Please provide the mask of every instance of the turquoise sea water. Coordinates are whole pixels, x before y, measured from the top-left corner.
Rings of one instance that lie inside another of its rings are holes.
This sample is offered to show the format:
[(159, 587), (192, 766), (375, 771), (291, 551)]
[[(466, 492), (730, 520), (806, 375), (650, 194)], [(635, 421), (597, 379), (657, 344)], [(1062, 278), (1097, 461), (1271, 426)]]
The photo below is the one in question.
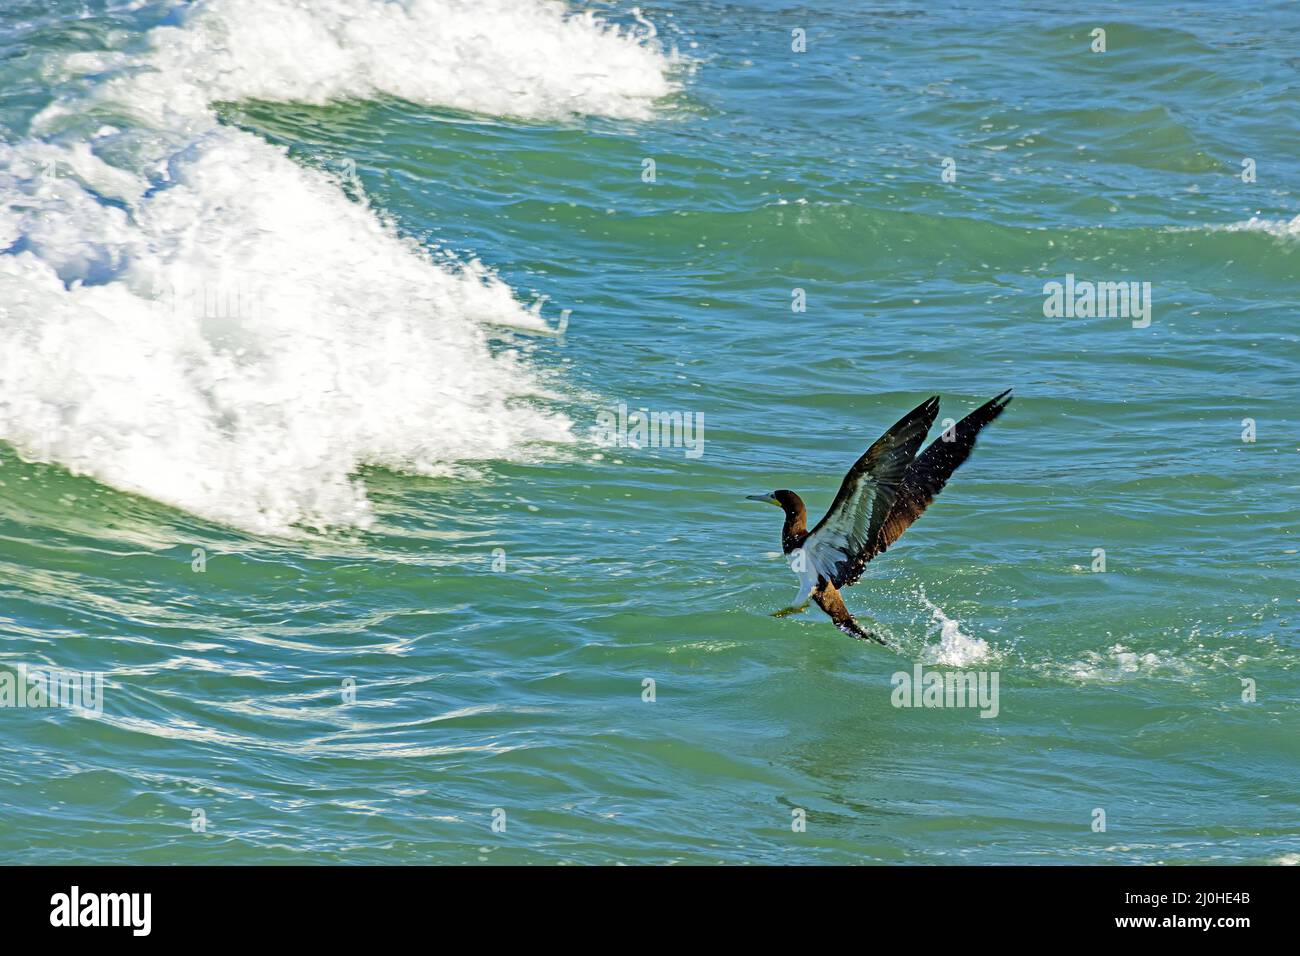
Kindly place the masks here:
[[(307, 3), (317, 31), (286, 2), (8, 2), (0, 13), (0, 249), (0, 665), (103, 673), (102, 714), (0, 707), (0, 861), (122, 863), (1300, 863), (1297, 588), (1300, 215), (1295, 4), (812, 4), (680, 2), (598, 6), (623, 33), (581, 33), (542, 3)], [(1017, 397), (933, 507), (844, 597), (898, 652), (850, 640), (816, 613), (774, 620), (797, 584), (778, 554), (780, 514), (743, 497), (788, 486), (820, 517), (848, 466), (882, 430), (931, 393), (954, 419), (1008, 386)], [(891, 676), (923, 667), (999, 675), (999, 712), (893, 707)], [(1149, 327), (1122, 317), (1045, 317), (1044, 285), (1067, 277), (1152, 284)], [(703, 450), (617, 446), (597, 435), (598, 416), (619, 406), (703, 417)]]

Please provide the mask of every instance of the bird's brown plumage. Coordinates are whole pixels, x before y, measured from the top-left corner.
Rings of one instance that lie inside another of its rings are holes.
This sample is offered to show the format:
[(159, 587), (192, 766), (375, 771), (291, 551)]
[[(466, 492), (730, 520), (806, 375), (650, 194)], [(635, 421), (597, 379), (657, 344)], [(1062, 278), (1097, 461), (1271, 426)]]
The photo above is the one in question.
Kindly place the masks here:
[(980, 431), (999, 416), (1011, 401), (1009, 389), (984, 404), (954, 425), (949, 436), (946, 432), (928, 446), (909, 466), (887, 516), (878, 529), (871, 545), (856, 566), (856, 573), (836, 584), (842, 587), (851, 585), (859, 578), (866, 563), (889, 548), (935, 499), (957, 468), (970, 456)]
[(849, 469), (829, 510), (811, 532), (806, 530), (806, 509), (798, 494), (785, 489), (758, 498), (778, 504), (785, 513), (781, 545), (787, 556), (799, 552), (799, 564), (792, 565), (803, 582), (800, 598), (811, 597), (841, 629), (858, 637), (880, 641), (878, 637), (860, 627), (846, 608), (839, 589), (855, 584), (869, 561), (892, 546), (942, 490), (953, 473), (970, 456), (979, 432), (1002, 413), (1011, 400), (1009, 389), (973, 411), (921, 452), (917, 453), (940, 408), (937, 395), (920, 404), (879, 437)]
[(912, 462), (938, 412), (940, 399), (934, 395), (905, 415), (872, 444), (848, 471), (832, 504), (825, 515), (809, 534), (805, 546), (819, 547), (819, 533), (825, 543), (823, 550), (828, 559), (825, 566), (830, 581), (838, 588), (850, 584), (860, 576), (881, 528), (889, 515)]

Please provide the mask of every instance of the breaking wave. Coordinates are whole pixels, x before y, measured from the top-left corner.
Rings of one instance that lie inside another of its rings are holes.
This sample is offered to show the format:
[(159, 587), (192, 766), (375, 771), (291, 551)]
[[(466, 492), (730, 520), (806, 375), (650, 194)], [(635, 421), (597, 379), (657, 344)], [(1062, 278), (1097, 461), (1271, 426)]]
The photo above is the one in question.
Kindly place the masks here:
[(672, 56), (644, 31), (630, 32), (545, 0), (319, 0), (309, 6), (282, 0), (215, 0), (176, 6), (135, 50), (109, 32), (102, 50), (55, 55), (41, 68), (57, 92), (25, 132), (0, 147), (0, 437), (29, 460), (47, 461), (208, 518), (257, 532), (284, 533), (295, 527), (367, 526), (373, 514), (357, 469), (370, 465), (426, 474), (444, 473), (457, 462), (520, 457), (543, 444), (572, 441), (570, 422), (550, 406), (545, 378), (512, 341), (510, 330), (543, 331), (546, 324), (481, 264), (437, 257), (401, 236), (366, 202), (349, 199), (333, 177), (290, 161), (285, 149), (218, 122), (213, 103), (251, 98), (318, 103), (386, 94), (425, 104), (539, 120), (585, 114), (642, 119), (671, 88)]

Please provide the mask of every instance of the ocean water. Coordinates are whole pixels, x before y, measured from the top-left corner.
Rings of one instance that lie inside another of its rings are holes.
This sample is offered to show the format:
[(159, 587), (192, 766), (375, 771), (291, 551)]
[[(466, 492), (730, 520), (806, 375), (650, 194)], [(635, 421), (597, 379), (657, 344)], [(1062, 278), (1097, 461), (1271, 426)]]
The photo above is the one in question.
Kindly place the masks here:
[[(102, 674), (98, 708), (0, 706), (0, 861), (8, 863), (1294, 863), (1300, 860), (1300, 640), (1297, 635), (1300, 213), (1295, 4), (1003, 4), (680, 2), (570, 6), (536, 0), (8, 0), (0, 20), (0, 671)], [(894, 650), (850, 640), (817, 613), (774, 619), (796, 588), (779, 555), (780, 514), (743, 496), (789, 486), (820, 516), (848, 466), (885, 427), (932, 393), (952, 419), (1009, 386), (1017, 396), (935, 504), (845, 597)], [(894, 674), (997, 675), (998, 709), (895, 707)], [(1150, 283), (1147, 314), (1048, 315), (1046, 286), (1069, 281)], [(677, 444), (609, 433), (621, 409), (682, 415)]]

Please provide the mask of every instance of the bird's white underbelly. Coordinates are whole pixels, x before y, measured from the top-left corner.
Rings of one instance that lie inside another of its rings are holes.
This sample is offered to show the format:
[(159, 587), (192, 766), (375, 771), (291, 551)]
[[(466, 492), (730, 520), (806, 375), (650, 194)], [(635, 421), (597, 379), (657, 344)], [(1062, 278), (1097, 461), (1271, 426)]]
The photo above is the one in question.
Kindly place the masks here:
[(797, 606), (801, 605), (808, 601), (818, 582), (818, 572), (811, 561), (801, 551), (796, 551), (787, 556), (793, 572), (799, 580), (799, 593), (793, 605)]

